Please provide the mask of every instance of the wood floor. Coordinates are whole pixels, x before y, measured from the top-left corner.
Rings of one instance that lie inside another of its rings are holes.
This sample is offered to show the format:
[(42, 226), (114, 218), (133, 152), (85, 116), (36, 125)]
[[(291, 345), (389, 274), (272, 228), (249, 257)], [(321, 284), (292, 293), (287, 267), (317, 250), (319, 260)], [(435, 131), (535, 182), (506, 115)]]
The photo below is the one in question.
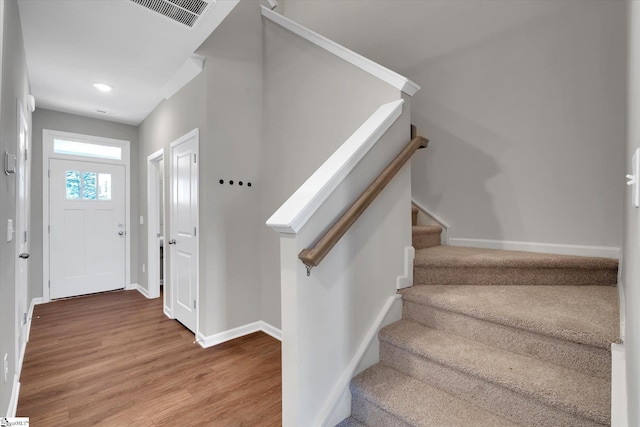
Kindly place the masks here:
[(149, 300), (135, 291), (120, 291), (60, 301), (36, 306), (31, 331), (23, 366), (17, 416), (30, 417), (31, 427), (72, 426), (84, 427), (91, 426), (281, 426), (281, 346), (279, 341), (259, 332), (207, 349), (193, 343), (193, 334), (176, 321), (166, 318), (162, 311), (161, 299)]

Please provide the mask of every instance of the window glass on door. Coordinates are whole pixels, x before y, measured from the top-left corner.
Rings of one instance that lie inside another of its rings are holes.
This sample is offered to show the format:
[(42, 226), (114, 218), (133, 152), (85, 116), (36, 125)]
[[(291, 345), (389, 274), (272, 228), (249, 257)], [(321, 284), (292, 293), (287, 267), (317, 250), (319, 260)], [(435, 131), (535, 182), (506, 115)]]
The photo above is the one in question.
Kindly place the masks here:
[(98, 173), (90, 171), (83, 171), (67, 170), (65, 175), (66, 179), (66, 200), (111, 200), (111, 174), (107, 173)]

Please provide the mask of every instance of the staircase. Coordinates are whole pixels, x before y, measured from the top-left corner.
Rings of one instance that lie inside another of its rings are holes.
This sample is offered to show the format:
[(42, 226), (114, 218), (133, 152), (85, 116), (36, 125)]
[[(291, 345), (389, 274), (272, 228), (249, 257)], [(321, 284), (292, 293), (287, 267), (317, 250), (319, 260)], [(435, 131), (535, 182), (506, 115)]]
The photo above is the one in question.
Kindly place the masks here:
[(417, 225), (417, 209), (413, 206), (413, 244), (416, 250), (413, 287), (403, 290), (403, 319), (380, 330), (380, 362), (355, 377), (351, 383), (352, 415), (338, 426), (491, 426), (574, 426), (578, 427), (610, 425), (611, 354), (610, 344), (619, 340), (617, 277), (617, 260), (445, 246), (440, 244), (441, 227)]

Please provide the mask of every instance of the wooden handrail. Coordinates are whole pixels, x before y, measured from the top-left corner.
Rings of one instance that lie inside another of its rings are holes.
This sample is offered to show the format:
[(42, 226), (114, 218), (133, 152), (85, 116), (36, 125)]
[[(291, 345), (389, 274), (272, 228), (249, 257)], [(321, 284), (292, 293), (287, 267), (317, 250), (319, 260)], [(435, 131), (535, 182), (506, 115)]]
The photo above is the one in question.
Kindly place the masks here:
[(422, 146), (426, 147), (429, 141), (421, 136), (414, 136), (410, 142), (369, 186), (349, 208), (331, 227), (312, 248), (302, 250), (299, 254), (299, 258), (307, 268), (307, 275), (309, 275), (311, 268), (317, 266), (327, 254), (347, 231), (397, 173), (411, 157), (416, 150)]

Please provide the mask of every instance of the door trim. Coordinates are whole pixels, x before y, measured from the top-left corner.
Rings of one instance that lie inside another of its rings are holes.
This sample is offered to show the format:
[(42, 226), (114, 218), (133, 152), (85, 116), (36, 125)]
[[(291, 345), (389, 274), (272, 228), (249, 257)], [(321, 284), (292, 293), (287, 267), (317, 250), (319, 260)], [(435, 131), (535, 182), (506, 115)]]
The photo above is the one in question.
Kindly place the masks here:
[[(60, 131), (47, 129), (43, 129), (42, 181), (43, 208), (42, 212), (43, 224), (43, 263), (42, 276), (43, 302), (50, 302), (49, 282), (50, 276), (50, 266), (49, 247), (50, 243), (49, 232), (49, 159), (56, 159), (82, 161), (89, 161), (93, 163), (99, 163), (125, 165), (125, 221), (126, 225), (125, 244), (125, 289), (132, 289), (131, 284), (131, 235), (133, 228), (131, 221), (131, 198), (130, 145), (130, 141)], [(54, 153), (53, 148), (54, 138), (69, 139), (87, 143), (117, 146), (122, 148), (122, 160), (113, 160), (65, 154)]]
[[(17, 174), (16, 179), (16, 195), (17, 201), (16, 205), (15, 228), (16, 232), (14, 236), (15, 244), (15, 286), (15, 310), (17, 311), (21, 301), (24, 305), (25, 313), (15, 313), (15, 362), (15, 374), (19, 380), (26, 348), (27, 340), (28, 319), (22, 316), (28, 312), (29, 306), (29, 294), (28, 290), (29, 284), (29, 267), (24, 273), (27, 277), (21, 282), (20, 267), (20, 260), (18, 254), (21, 244), (19, 243), (24, 237), (18, 233), (24, 228), (27, 235), (31, 235), (30, 220), (30, 187), (31, 155), (32, 151), (31, 142), (31, 130), (21, 101), (18, 98), (17, 103), (16, 153), (20, 156), (24, 156), (20, 146), (20, 133), (22, 124), (26, 134), (25, 148), (27, 155), (24, 161), (24, 170), (18, 170), (18, 174), (24, 174), (24, 200), (19, 200), (20, 189), (18, 188), (21, 184)], [(20, 284), (26, 284), (26, 289), (20, 291)], [(21, 163), (22, 159), (17, 161), (17, 166)], [(24, 301), (19, 300), (24, 296)], [(30, 245), (26, 244), (28, 250)], [(19, 343), (22, 337), (23, 342)], [(31, 237), (27, 239), (29, 243)]]
[[(196, 200), (198, 205), (196, 211), (196, 228), (198, 232), (196, 235), (196, 304), (196, 325), (194, 334), (197, 341), (200, 334), (199, 323), (200, 325), (200, 270), (199, 266), (200, 240), (199, 211), (200, 207), (199, 174), (200, 169), (199, 166), (200, 161), (199, 148), (199, 128), (194, 129), (171, 143), (169, 147), (169, 161), (172, 161), (174, 148), (187, 141), (194, 138), (196, 142), (196, 153), (198, 166), (196, 169), (198, 175), (196, 181)], [(174, 312), (174, 305), (176, 294), (174, 291), (175, 284), (171, 283), (171, 276), (165, 276), (165, 286), (169, 286), (169, 291), (171, 295), (170, 302), (170, 309), (173, 317)], [(172, 168), (170, 163), (169, 168), (170, 173), (165, 176), (165, 182), (170, 182), (169, 203), (173, 200), (174, 194)], [(165, 231), (169, 232), (165, 234), (165, 238), (169, 238), (171, 230), (172, 212), (170, 207), (168, 216), (165, 222)], [(165, 262), (171, 262), (171, 250), (165, 251)]]
[[(164, 159), (164, 149), (160, 149), (147, 157), (147, 265), (148, 271), (147, 280), (148, 298), (158, 298), (160, 295), (160, 285), (159, 262), (160, 254), (158, 240), (155, 234), (159, 227), (159, 212), (158, 208), (161, 195), (158, 188), (159, 176), (159, 162)], [(164, 310), (168, 317), (172, 318), (172, 313), (167, 300), (167, 293), (165, 292), (163, 298), (163, 304)], [(167, 274), (166, 261), (163, 265), (163, 276), (166, 282)], [(167, 236), (166, 220), (163, 227), (163, 236)]]

